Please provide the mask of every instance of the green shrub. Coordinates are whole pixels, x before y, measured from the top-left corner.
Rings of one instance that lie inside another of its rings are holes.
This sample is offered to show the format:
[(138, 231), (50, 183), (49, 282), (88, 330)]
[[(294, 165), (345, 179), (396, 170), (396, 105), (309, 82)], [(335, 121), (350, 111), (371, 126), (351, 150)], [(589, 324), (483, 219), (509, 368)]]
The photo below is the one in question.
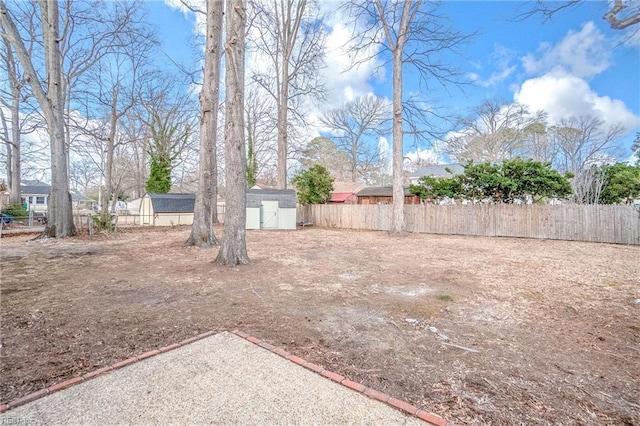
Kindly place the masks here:
[(29, 212), (26, 209), (23, 204), (17, 204), (13, 205), (9, 205), (5, 207), (2, 211), (2, 213), (10, 215), (17, 219), (27, 218), (29, 216)]
[(116, 222), (113, 215), (109, 213), (101, 213), (97, 214), (91, 215), (92, 224), (94, 232), (115, 232), (116, 228)]
[(308, 169), (301, 171), (292, 179), (292, 183), (296, 186), (299, 202), (304, 205), (311, 204), (317, 204), (326, 203), (331, 197), (331, 193), (333, 190), (333, 178), (325, 166), (317, 164)]

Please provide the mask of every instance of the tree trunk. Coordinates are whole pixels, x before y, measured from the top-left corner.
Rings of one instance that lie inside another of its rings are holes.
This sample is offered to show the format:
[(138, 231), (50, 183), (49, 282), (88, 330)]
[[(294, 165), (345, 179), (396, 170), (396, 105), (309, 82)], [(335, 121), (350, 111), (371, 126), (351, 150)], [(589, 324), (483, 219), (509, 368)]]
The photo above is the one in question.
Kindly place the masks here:
[(50, 140), (52, 185), (48, 205), (48, 220), (43, 236), (54, 237), (66, 237), (75, 235), (75, 227), (73, 221), (71, 196), (69, 192), (68, 165), (67, 149), (65, 140), (64, 103), (64, 92), (62, 74), (62, 60), (59, 45), (59, 13), (57, 0), (39, 0), (42, 13), (42, 19), (48, 87), (47, 93), (49, 102), (45, 112)]
[(117, 121), (117, 113), (116, 108), (118, 97), (117, 90), (114, 90), (114, 94), (111, 105), (109, 129), (109, 133), (107, 138), (105, 170), (105, 190), (103, 195), (100, 200), (100, 208), (104, 219), (108, 218), (110, 213), (109, 202), (113, 196), (115, 200), (115, 196), (113, 193), (113, 163)]
[(0, 0), (0, 20), (5, 28), (5, 35), (14, 48), (19, 59), (25, 71), (25, 78), (31, 87), (45, 118), (50, 139), (51, 161), (51, 180), (52, 184), (48, 208), (48, 222), (42, 237), (66, 237), (75, 235), (75, 227), (73, 221), (71, 197), (69, 189), (67, 147), (65, 142), (64, 115), (64, 91), (62, 77), (59, 26), (58, 0), (39, 0), (43, 33), (45, 56), (47, 91), (45, 92), (39, 80), (29, 54), (15, 24), (7, 11), (4, 1)]
[(392, 221), (390, 231), (391, 234), (399, 234), (405, 232), (404, 217), (404, 192), (402, 184), (403, 174), (403, 134), (402, 77), (402, 47), (396, 46), (393, 52), (393, 127), (392, 131), (393, 143), (393, 194)]
[(284, 57), (282, 62), (281, 85), (278, 89), (280, 93), (278, 101), (278, 121), (277, 125), (278, 131), (278, 153), (277, 160), (278, 180), (277, 184), (279, 189), (287, 189), (287, 183), (288, 129), (288, 107), (289, 75), (288, 58)]
[(253, 187), (256, 183), (256, 177), (257, 165), (255, 153), (255, 149), (254, 128), (251, 121), (251, 117), (247, 116), (247, 185), (249, 188)]
[(225, 151), (225, 172), (227, 187), (226, 209), (221, 248), (214, 263), (230, 266), (250, 263), (246, 248), (246, 162), (244, 132), (244, 47), (246, 8), (244, 0), (227, 0), (226, 23), (226, 73), (225, 77), (226, 91)]
[(6, 118), (4, 114), (4, 110), (0, 106), (0, 121), (2, 125), (1, 130), (2, 128), (4, 143), (6, 147), (6, 163), (7, 179), (7, 183), (9, 190), (12, 186), (11, 180), (12, 178), (12, 145), (11, 140), (9, 136), (9, 126), (7, 122)]
[(205, 66), (202, 91), (200, 95), (201, 109), (199, 161), (198, 184), (194, 212), (194, 220), (189, 239), (185, 242), (185, 246), (197, 246), (203, 248), (208, 248), (218, 243), (213, 227), (214, 213), (212, 206), (217, 204), (217, 167), (215, 153), (215, 147), (217, 143), (217, 122), (219, 99), (219, 91), (222, 24), (224, 9), (224, 3), (219, 0), (207, 0), (207, 32)]
[(14, 205), (21, 204), (21, 131), (20, 122), (21, 84), (18, 80), (16, 64), (13, 55), (11, 46), (5, 39), (7, 76), (9, 81), (12, 99), (10, 111), (11, 115), (11, 139), (8, 139), (7, 133), (7, 175), (9, 187), (9, 204)]
[(20, 120), (19, 116), (20, 112), (20, 94), (18, 90), (14, 90), (12, 84), (12, 96), (14, 96), (11, 107), (11, 138), (7, 143), (7, 173), (9, 188), (9, 204), (13, 205), (17, 205), (21, 204), (21, 141)]

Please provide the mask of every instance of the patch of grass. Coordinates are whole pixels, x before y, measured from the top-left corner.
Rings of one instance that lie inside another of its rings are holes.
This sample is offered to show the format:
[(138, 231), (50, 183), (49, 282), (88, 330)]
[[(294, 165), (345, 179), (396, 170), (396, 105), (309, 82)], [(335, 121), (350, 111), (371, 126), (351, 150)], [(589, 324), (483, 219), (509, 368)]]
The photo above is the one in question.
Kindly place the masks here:
[(450, 301), (452, 300), (452, 296), (446, 293), (441, 293), (443, 294), (438, 295), (438, 299), (444, 301)]

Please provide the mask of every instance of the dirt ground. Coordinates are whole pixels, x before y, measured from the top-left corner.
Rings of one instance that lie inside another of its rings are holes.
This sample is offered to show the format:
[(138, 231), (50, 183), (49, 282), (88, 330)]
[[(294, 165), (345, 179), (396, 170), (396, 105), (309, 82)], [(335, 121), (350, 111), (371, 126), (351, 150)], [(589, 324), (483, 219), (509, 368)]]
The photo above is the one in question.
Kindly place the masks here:
[(125, 230), (116, 235), (83, 236), (71, 239), (30, 241), (28, 236), (1, 239), (1, 402), (5, 402), (53, 384), (146, 351), (186, 339), (204, 331), (237, 328), (348, 377), (439, 414), (458, 424), (640, 424), (640, 247), (559, 241), (426, 235), (391, 237), (385, 233), (306, 228), (295, 231), (249, 231), (247, 238), (251, 265), (228, 269), (211, 263), (218, 251), (183, 247), (189, 228)]

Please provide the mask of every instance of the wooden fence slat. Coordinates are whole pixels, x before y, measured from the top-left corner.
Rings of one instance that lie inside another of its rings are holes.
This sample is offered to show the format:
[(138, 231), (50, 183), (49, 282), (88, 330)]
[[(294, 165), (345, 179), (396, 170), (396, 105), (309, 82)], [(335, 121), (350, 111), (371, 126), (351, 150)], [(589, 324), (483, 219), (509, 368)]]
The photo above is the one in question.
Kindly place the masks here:
[[(408, 232), (424, 233), (535, 238), (586, 241), (640, 245), (640, 208), (628, 205), (495, 205), (405, 205), (405, 222)], [(325, 204), (317, 205), (299, 206), (299, 218), (321, 227), (378, 230), (389, 230), (391, 226), (392, 205), (386, 204), (357, 205), (351, 204)]]

